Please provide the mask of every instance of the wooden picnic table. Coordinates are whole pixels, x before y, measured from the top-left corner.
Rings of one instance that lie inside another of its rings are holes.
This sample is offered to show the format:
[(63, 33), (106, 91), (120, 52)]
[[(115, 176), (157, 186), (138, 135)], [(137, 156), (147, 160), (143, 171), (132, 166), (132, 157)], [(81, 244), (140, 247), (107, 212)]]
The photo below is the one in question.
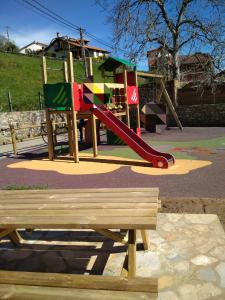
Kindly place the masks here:
[[(0, 191), (0, 238), (8, 235), (14, 243), (19, 243), (22, 241), (17, 229), (92, 229), (116, 241), (128, 245), (128, 278), (135, 278), (136, 272), (136, 231), (140, 229), (145, 251), (149, 249), (149, 242), (147, 232), (150, 229), (156, 229), (156, 221), (158, 209), (160, 205), (158, 198), (159, 192), (158, 188), (104, 188), (100, 189), (76, 189), (26, 190)], [(128, 240), (126, 240), (119, 230), (128, 230)]]

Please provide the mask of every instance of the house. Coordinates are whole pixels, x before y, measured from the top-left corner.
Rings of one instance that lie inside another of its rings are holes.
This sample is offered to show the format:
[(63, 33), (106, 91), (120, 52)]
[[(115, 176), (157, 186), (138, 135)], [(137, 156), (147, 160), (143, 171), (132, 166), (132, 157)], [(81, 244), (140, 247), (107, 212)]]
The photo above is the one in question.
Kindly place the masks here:
[[(182, 55), (178, 57), (180, 68), (180, 81), (184, 82), (188, 82), (199, 81), (204, 80), (213, 69), (213, 64), (212, 57), (208, 54), (199, 52), (191, 55)], [(149, 71), (157, 71), (166, 75), (171, 80), (173, 65), (173, 59), (171, 54), (166, 51), (163, 47), (159, 47), (159, 48), (151, 50), (147, 52)]]
[(43, 51), (47, 46), (46, 44), (35, 41), (33, 41), (33, 42), (19, 49), (18, 52), (22, 54), (37, 53)]
[(148, 63), (149, 71), (156, 71), (165, 75), (170, 78), (172, 75), (172, 67), (173, 63), (172, 56), (170, 53), (168, 53), (162, 46), (155, 49), (151, 50), (150, 49), (147, 53)]
[(208, 75), (212, 72), (213, 68), (213, 62), (212, 58), (209, 54), (203, 53), (196, 53), (192, 55), (183, 55), (179, 57), (181, 79), (181, 81), (186, 82), (201, 81), (207, 79)]
[[(53, 57), (64, 58), (67, 56), (67, 52), (70, 51), (73, 53), (73, 57), (76, 59), (82, 58), (82, 43), (80, 39), (76, 39), (65, 36), (60, 36), (57, 32), (57, 37), (52, 40), (48, 46), (44, 49), (44, 53)], [(93, 57), (95, 58), (108, 56), (110, 52), (106, 50), (98, 47), (89, 45), (89, 41), (85, 39), (86, 40), (83, 40), (85, 52), (86, 57)]]

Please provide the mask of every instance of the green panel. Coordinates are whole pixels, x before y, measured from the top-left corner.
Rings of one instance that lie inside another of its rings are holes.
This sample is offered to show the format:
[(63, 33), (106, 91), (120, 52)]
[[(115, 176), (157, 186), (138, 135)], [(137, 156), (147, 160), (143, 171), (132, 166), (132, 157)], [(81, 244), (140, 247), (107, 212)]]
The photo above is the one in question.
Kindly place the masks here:
[(123, 66), (132, 67), (136, 67), (136, 65), (132, 63), (131, 62), (120, 58), (114, 57), (109, 57), (99, 66), (99, 70), (112, 71), (123, 65)]
[(110, 145), (124, 145), (126, 144), (122, 141), (124, 140), (122, 140), (110, 130), (107, 130), (107, 144)]
[(93, 94), (94, 96), (94, 104), (99, 105), (100, 103), (100, 105), (104, 103), (104, 94)]
[(104, 102), (105, 104), (110, 103), (110, 100), (113, 95), (112, 90), (113, 89), (109, 89), (105, 84), (104, 88), (104, 92), (105, 96)]
[(45, 107), (47, 108), (64, 109), (71, 108), (72, 104), (71, 84), (69, 83), (57, 83), (55, 84), (45, 84), (44, 87), (44, 95)]

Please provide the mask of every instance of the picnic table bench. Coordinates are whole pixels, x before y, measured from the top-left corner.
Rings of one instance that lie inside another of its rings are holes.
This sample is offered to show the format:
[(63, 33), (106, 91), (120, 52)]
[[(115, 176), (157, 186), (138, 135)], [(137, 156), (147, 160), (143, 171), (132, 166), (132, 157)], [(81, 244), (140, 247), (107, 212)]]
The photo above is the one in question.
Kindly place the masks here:
[[(145, 251), (149, 249), (149, 243), (147, 230), (156, 228), (156, 222), (157, 214), (160, 204), (158, 197), (159, 192), (157, 188), (104, 188), (102, 189), (74, 189), (34, 190), (0, 191), (0, 238), (7, 236), (15, 243), (19, 244), (23, 241), (17, 229), (92, 229), (116, 241), (127, 245), (128, 268), (127, 273), (127, 278), (120, 276), (104, 276), (64, 274), (32, 273), (28, 272), (0, 271), (0, 298), (9, 293), (8, 299), (20, 299), (21, 293), (25, 295), (23, 299), (40, 299), (36, 296), (43, 297), (44, 290), (49, 296), (43, 299), (63, 299), (55, 297), (61, 293), (68, 293), (68, 299), (88, 299), (88, 293), (97, 299), (101, 296), (105, 299), (116, 299), (153, 299), (146, 292), (157, 293), (157, 279), (136, 277), (136, 231), (140, 229)], [(128, 230), (128, 240), (126, 240), (118, 230)], [(77, 297), (73, 295), (81, 295), (81, 289), (84, 296)], [(15, 296), (10, 298), (10, 292)], [(110, 294), (109, 290), (114, 292)], [(76, 292), (72, 293), (75, 288)]]

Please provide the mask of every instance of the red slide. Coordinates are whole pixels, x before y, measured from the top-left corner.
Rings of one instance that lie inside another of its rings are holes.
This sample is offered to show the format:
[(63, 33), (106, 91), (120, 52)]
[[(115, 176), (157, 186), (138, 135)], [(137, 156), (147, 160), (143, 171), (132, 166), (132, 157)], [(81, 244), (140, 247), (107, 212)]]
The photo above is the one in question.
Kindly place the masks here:
[(93, 110), (94, 115), (99, 118), (99, 120), (103, 122), (110, 130), (119, 137), (131, 148), (140, 156), (145, 160), (151, 163), (153, 167), (158, 168), (167, 168), (171, 165), (175, 163), (175, 159), (171, 154), (160, 152), (155, 150), (146, 143), (132, 130), (123, 122), (119, 119), (103, 105), (98, 106), (94, 105)]

